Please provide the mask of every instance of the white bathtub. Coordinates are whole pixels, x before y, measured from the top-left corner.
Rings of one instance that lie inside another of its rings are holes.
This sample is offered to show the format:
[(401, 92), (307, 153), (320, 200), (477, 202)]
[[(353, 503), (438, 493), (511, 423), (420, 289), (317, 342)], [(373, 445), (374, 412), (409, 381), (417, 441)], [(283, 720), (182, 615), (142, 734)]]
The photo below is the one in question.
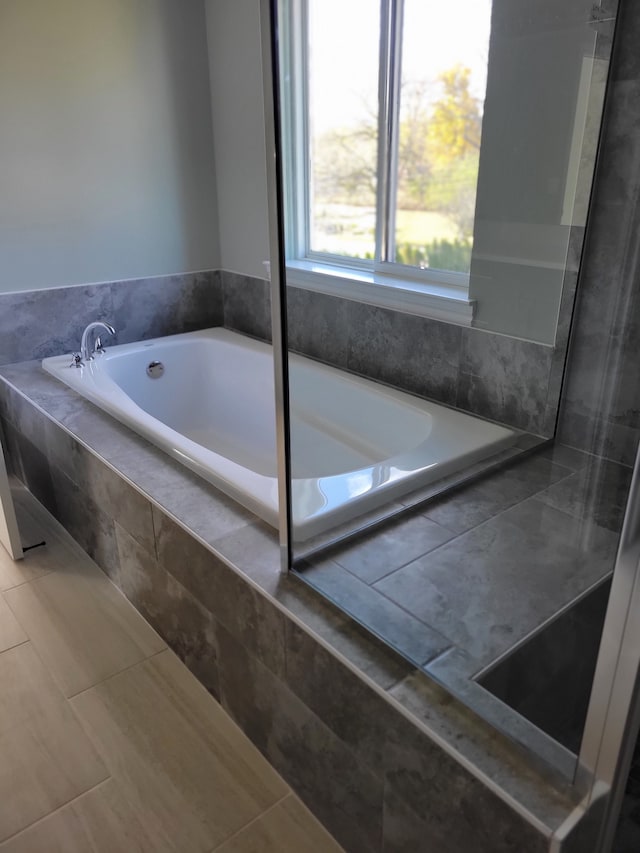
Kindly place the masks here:
[[(271, 346), (225, 329), (219, 328), (107, 348), (106, 353), (80, 369), (70, 365), (70, 355), (47, 358), (42, 362), (45, 370), (149, 440), (272, 525), (277, 526), (278, 492), (276, 473), (274, 390)], [(293, 523), (295, 539), (301, 541), (423, 485), (461, 469), (512, 444), (518, 435), (513, 431), (292, 354), (290, 358)], [(159, 378), (150, 378), (146, 369), (152, 361), (161, 362), (165, 370)]]

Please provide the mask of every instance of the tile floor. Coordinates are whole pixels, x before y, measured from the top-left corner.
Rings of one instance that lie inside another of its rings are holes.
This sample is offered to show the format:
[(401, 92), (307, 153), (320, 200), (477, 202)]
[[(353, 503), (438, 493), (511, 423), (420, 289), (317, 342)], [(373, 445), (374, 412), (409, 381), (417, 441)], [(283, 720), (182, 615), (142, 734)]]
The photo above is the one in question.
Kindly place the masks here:
[(412, 512), (300, 566), (302, 577), (417, 664), (429, 670), (445, 651), (456, 647), (478, 670), (494, 661), (611, 571), (630, 477), (630, 469), (607, 462), (592, 463), (595, 458), (560, 446), (537, 453), (478, 482), (437, 499)]
[(339, 847), (212, 698), (98, 568), (24, 490), (15, 493), (23, 544), (47, 540), (46, 546), (29, 551), (23, 561), (14, 564), (0, 546), (0, 853), (110, 853), (140, 851), (184, 853), (339, 853)]

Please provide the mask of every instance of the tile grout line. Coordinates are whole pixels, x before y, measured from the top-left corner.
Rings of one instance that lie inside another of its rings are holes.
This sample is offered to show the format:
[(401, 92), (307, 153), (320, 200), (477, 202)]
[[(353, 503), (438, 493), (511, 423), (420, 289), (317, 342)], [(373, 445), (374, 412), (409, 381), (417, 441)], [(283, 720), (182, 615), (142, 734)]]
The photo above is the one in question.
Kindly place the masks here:
[[(569, 473), (551, 484), (546, 486), (519, 500), (495, 514), (462, 532), (453, 535), (452, 539), (446, 541), (437, 546), (416, 559), (420, 559), (431, 554), (471, 532), (499, 518), (508, 512), (530, 500), (536, 498), (542, 493), (553, 486), (563, 482), (576, 473), (567, 468)], [(425, 514), (422, 514), (427, 520), (436, 522)], [(450, 530), (445, 525), (440, 526)], [(393, 572), (384, 577), (388, 578)], [(406, 564), (403, 568), (410, 564)], [(550, 506), (551, 509), (556, 509)], [(414, 560), (409, 562), (416, 562)]]
[(440, 528), (446, 533), (450, 533), (450, 538), (438, 544), (385, 573), (371, 582), (367, 582), (353, 571), (343, 564), (336, 558), (333, 559), (339, 566), (366, 585), (372, 588), (376, 584), (385, 579), (398, 570), (406, 567), (416, 560), (420, 559), (430, 554), (442, 546), (448, 544), (462, 534), (456, 534), (448, 528), (428, 518), (422, 514), (418, 516), (430, 522)]
[(290, 788), (286, 793), (276, 801), (269, 806), (258, 815), (257, 815), (218, 844), (209, 852), (214, 853), (219, 850), (243, 832), (249, 827), (256, 823), (283, 803), (287, 799), (295, 796)]
[(109, 675), (97, 682), (64, 698), (71, 704), (73, 700), (87, 692), (106, 683), (107, 682), (137, 667), (147, 663), (157, 657), (171, 650), (167, 645), (162, 649), (113, 673)]
[[(5, 602), (10, 611), (25, 634), (28, 639), (15, 644), (11, 648), (15, 648), (28, 642), (30, 643), (33, 650), (45, 669), (48, 673), (62, 696), (67, 702), (84, 692), (98, 686), (108, 680), (163, 653), (169, 648), (162, 637), (144, 620), (148, 626), (160, 639), (165, 644), (163, 649), (141, 658), (141, 659), (117, 671), (112, 673), (99, 681), (73, 694), (67, 696), (63, 686), (59, 681), (54, 671), (43, 658), (38, 650), (37, 645), (11, 606), (10, 602), (6, 600), (3, 590), (0, 595)], [(21, 587), (40, 581), (39, 577), (18, 586)], [(110, 581), (110, 579), (105, 575), (105, 580)], [(56, 571), (52, 571), (47, 574), (54, 574)], [(5, 649), (1, 654), (11, 649)], [(125, 601), (128, 601), (125, 596)], [(144, 619), (141, 614), (141, 618)]]
[(113, 776), (109, 775), (97, 783), (54, 809), (50, 812), (4, 839), (0, 843), (0, 851), (9, 843), (28, 831), (42, 823), (66, 808), (73, 805), (77, 801), (103, 786), (108, 782), (113, 780)]
[(31, 643), (31, 639), (27, 636), (27, 639), (14, 644), (0, 651), (0, 656), (4, 655), (4, 654), (29, 643)]

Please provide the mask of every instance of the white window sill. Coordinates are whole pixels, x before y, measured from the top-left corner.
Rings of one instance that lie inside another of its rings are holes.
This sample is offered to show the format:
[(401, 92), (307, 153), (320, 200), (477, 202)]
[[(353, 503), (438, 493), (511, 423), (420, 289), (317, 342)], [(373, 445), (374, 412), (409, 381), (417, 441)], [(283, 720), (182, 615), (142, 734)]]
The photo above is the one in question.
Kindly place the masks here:
[(460, 286), (394, 278), (365, 271), (346, 269), (311, 261), (288, 260), (286, 265), (287, 271), (287, 283), (293, 286), (428, 318), (467, 326), (471, 326), (474, 310), (474, 300), (470, 300), (467, 293)]

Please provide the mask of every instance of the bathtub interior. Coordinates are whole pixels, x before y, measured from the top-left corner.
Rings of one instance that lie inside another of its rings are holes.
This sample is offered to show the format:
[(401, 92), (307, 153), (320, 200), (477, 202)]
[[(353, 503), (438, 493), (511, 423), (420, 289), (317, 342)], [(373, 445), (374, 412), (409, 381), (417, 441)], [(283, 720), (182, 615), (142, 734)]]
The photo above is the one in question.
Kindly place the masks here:
[[(43, 360), (44, 369), (174, 456), (272, 525), (278, 526), (278, 501), (273, 368), (271, 346), (228, 330), (218, 328), (110, 347), (105, 354), (77, 369), (66, 355)], [(303, 542), (430, 483), (463, 469), (516, 443), (520, 433), (296, 355), (290, 355), (290, 381), (295, 402), (291, 407), (292, 517), (295, 541)]]

